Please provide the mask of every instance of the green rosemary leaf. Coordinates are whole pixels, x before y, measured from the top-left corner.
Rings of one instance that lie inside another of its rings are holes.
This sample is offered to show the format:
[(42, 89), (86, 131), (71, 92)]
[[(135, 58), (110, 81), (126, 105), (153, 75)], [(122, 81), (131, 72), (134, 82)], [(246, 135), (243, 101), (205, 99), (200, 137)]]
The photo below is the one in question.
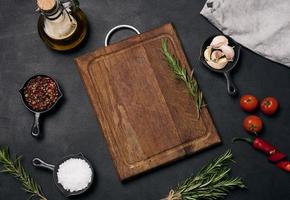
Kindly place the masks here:
[(0, 164), (2, 164), (3, 168), (0, 172), (9, 174), (13, 176), (18, 180), (20, 181), (22, 185), (22, 189), (26, 192), (31, 194), (29, 198), (30, 199), (34, 198), (35, 197), (39, 199), (40, 200), (47, 200), (42, 191), (40, 185), (38, 185), (34, 179), (28, 174), (24, 168), (21, 163), (21, 156), (17, 156), (14, 160), (10, 158), (10, 156), (9, 151), (7, 147), (3, 147), (5, 148), (0, 148)]
[(228, 176), (231, 170), (231, 168), (227, 165), (234, 160), (231, 151), (229, 150), (205, 166), (194, 176), (192, 176), (187, 179), (181, 184), (180, 184), (173, 190), (171, 190), (168, 196), (165, 200), (216, 200), (224, 197), (232, 190), (238, 188), (246, 188), (246, 187), (241, 178), (237, 177), (233, 178)]
[(199, 88), (196, 80), (194, 79), (188, 74), (186, 69), (182, 66), (181, 65), (178, 59), (173, 56), (169, 51), (168, 49), (167, 40), (162, 40), (161, 49), (162, 52), (171, 70), (175, 75), (177, 79), (182, 80), (185, 84), (188, 90), (190, 95), (194, 98), (198, 117), (199, 119), (201, 109), (205, 106), (202, 93)]

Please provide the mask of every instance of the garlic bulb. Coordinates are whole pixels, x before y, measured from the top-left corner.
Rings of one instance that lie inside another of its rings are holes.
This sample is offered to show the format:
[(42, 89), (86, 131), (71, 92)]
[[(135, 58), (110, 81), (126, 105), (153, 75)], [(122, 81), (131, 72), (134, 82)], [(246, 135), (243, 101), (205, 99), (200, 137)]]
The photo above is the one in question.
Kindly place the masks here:
[(233, 47), (226, 45), (224, 45), (218, 48), (224, 53), (224, 54), (229, 61), (232, 61), (235, 55), (235, 53)]
[(213, 38), (212, 43), (211, 41), (210, 46), (208, 46), (204, 52), (204, 56), (205, 60), (209, 66), (215, 69), (222, 69), (226, 66), (229, 61), (233, 61), (235, 54), (233, 47), (229, 46), (228, 43), (228, 39), (224, 36), (220, 35)]
[(228, 39), (224, 36), (221, 35), (219, 36), (214, 37), (210, 45), (211, 47), (217, 49), (222, 46), (224, 45), (228, 45)]
[(223, 55), (224, 57), (224, 53), (222, 51), (218, 50), (214, 50), (211, 55), (211, 60), (215, 62), (216, 61), (218, 61)]
[(218, 69), (222, 69), (227, 65), (228, 61), (225, 57), (224, 57), (220, 59), (215, 62), (211, 60), (206, 61), (212, 68), (216, 69), (220, 70)]
[(212, 49), (210, 46), (208, 47), (207, 48), (204, 52), (204, 56), (205, 60), (211, 60), (211, 57)]

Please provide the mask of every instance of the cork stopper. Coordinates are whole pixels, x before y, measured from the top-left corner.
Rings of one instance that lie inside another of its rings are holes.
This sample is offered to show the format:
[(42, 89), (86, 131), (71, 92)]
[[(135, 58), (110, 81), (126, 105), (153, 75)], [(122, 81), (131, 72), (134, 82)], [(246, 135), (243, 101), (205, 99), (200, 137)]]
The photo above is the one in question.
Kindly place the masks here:
[(38, 6), (41, 10), (48, 11), (53, 9), (56, 3), (56, 1), (54, 0), (37, 0), (37, 4)]

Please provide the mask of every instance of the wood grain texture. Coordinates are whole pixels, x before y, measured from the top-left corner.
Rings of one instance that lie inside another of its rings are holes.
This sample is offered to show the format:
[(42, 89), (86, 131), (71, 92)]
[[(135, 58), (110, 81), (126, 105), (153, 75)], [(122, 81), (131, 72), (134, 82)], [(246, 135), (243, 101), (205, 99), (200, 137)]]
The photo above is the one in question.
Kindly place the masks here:
[(159, 166), (197, 152), (220, 142), (219, 137), (207, 108), (202, 109), (200, 118), (198, 120), (193, 98), (189, 94), (183, 82), (175, 79), (174, 75), (170, 70), (161, 52), (161, 39), (167, 39), (170, 51), (180, 59), (182, 65), (190, 69), (177, 35), (171, 23), (161, 27), (127, 39), (79, 57), (75, 59), (83, 81), (100, 124), (114, 163), (121, 180), (126, 179)]

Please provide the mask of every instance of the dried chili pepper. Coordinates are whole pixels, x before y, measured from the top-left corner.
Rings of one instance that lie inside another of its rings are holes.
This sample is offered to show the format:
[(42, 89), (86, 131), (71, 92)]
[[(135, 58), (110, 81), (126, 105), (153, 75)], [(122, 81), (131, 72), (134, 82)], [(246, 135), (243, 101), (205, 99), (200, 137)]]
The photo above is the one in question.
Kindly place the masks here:
[(290, 172), (290, 161), (282, 161), (278, 163), (277, 162), (276, 166), (285, 171)]
[(250, 144), (256, 149), (263, 152), (269, 156), (268, 159), (273, 162), (277, 162), (282, 160), (286, 158), (287, 156), (283, 153), (281, 152), (276, 148), (264, 140), (258, 137), (257, 137), (253, 139), (251, 138), (235, 138), (234, 137), (233, 142), (240, 140), (240, 141), (244, 141)]

